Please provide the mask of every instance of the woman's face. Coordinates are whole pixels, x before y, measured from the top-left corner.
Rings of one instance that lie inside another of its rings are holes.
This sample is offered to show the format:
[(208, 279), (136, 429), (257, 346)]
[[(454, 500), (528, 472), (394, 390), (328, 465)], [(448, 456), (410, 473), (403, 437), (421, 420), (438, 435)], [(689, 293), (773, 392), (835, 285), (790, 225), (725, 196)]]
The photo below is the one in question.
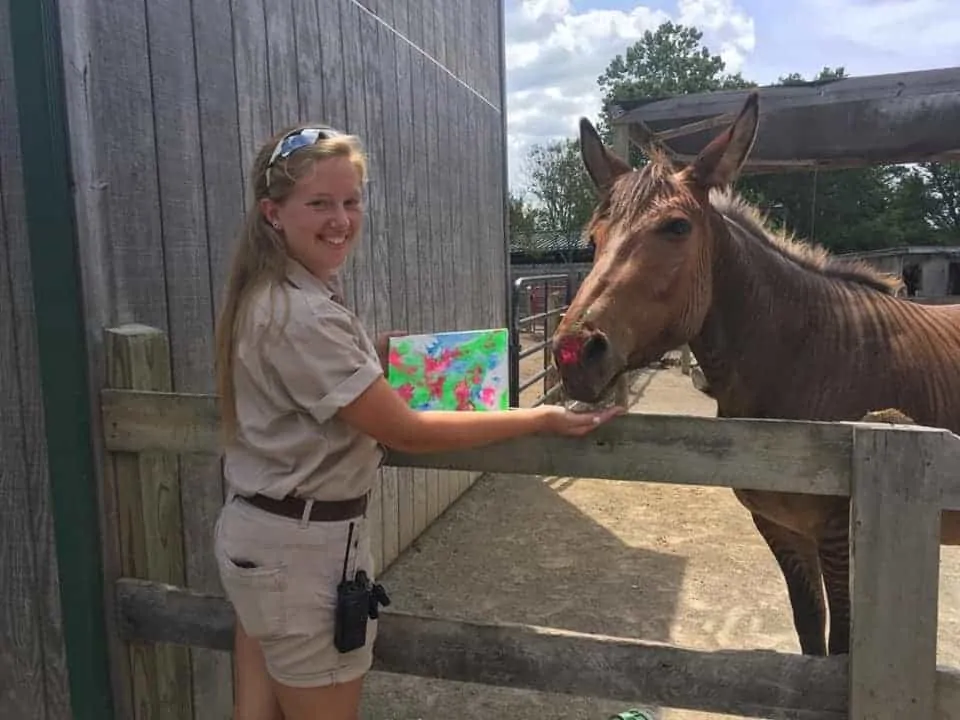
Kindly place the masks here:
[(269, 200), (262, 201), (262, 211), (270, 223), (282, 233), (289, 254), (317, 277), (326, 278), (343, 265), (361, 232), (363, 220), (362, 189), (359, 174), (349, 158), (337, 156), (318, 160), (296, 184), (282, 204)]

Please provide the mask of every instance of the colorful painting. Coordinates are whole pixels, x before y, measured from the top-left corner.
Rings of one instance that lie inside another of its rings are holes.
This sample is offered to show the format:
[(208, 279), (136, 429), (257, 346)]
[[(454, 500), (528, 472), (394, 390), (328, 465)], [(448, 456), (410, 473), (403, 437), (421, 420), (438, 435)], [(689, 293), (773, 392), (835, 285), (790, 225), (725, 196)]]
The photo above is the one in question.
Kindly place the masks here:
[(410, 335), (391, 338), (387, 379), (411, 407), (418, 410), (506, 410), (509, 404), (508, 330), (504, 329), (476, 330)]

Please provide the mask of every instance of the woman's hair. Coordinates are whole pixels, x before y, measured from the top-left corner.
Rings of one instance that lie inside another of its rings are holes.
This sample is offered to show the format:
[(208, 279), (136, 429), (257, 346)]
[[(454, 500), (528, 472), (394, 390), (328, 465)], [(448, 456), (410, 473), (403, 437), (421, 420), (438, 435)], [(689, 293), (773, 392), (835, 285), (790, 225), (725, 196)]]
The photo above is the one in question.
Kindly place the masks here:
[(237, 422), (233, 374), (238, 332), (245, 320), (248, 300), (253, 292), (265, 284), (272, 285), (281, 283), (286, 273), (288, 256), (282, 235), (272, 227), (260, 210), (259, 201), (266, 198), (282, 203), (290, 194), (297, 181), (309, 172), (316, 160), (337, 156), (349, 158), (359, 173), (361, 182), (365, 182), (367, 176), (366, 157), (356, 136), (339, 134), (300, 148), (269, 166), (271, 156), (278, 142), (291, 132), (311, 125), (305, 124), (290, 127), (278, 133), (260, 147), (252, 166), (251, 175), (252, 195), (234, 253), (226, 284), (223, 302), (216, 329), (216, 372), (223, 434), (227, 440), (235, 437)]

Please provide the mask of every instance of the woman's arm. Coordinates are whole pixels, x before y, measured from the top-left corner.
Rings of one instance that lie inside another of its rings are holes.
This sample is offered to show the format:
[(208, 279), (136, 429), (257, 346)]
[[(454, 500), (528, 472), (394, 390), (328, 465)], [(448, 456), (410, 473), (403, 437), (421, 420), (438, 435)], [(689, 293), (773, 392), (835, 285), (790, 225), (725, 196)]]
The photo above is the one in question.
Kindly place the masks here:
[(597, 413), (574, 413), (559, 406), (547, 405), (538, 407), (488, 412), (458, 411), (416, 411), (411, 409), (381, 376), (352, 402), (338, 411), (339, 417), (358, 430), (367, 434), (391, 449), (411, 453), (424, 453), (472, 448), (519, 436), (540, 432), (548, 432), (575, 436), (585, 434), (610, 418), (623, 412), (622, 408), (613, 408)]

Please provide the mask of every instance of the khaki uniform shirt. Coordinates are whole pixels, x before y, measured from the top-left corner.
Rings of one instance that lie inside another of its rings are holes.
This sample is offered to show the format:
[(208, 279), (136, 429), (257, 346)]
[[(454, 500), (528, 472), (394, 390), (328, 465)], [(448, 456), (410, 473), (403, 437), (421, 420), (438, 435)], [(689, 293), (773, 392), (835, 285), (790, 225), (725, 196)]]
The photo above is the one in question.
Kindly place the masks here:
[(246, 497), (258, 493), (279, 499), (289, 494), (319, 500), (348, 499), (362, 495), (372, 489), (384, 451), (372, 437), (357, 431), (334, 415), (338, 409), (352, 402), (383, 373), (375, 347), (356, 315), (334, 299), (340, 283), (330, 287), (293, 260), (288, 263), (287, 284), (263, 288), (250, 298), (246, 324), (239, 333), (234, 373), (239, 436), (225, 451), (225, 477), (232, 493)]

